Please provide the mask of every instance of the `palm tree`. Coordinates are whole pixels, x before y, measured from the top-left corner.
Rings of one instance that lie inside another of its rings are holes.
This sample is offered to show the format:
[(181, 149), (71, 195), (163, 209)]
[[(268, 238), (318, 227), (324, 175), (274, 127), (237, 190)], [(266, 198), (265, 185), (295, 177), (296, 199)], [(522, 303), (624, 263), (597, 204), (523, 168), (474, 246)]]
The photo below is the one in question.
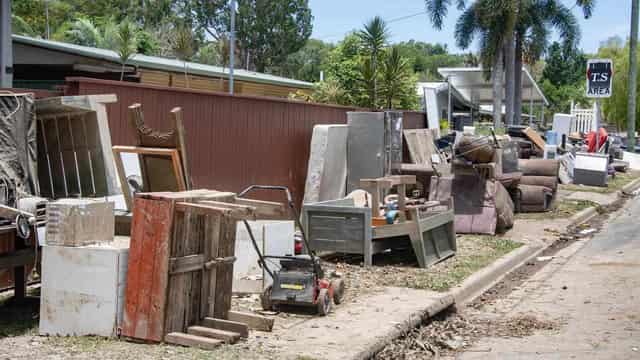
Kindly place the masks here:
[(185, 83), (187, 88), (189, 88), (189, 84), (187, 66), (187, 62), (191, 59), (194, 54), (194, 41), (192, 32), (191, 28), (185, 26), (181, 26), (176, 29), (172, 43), (172, 49), (175, 56), (179, 59), (183, 61), (184, 65)]
[(408, 81), (410, 76), (408, 60), (402, 57), (397, 46), (393, 46), (389, 51), (382, 65), (382, 75), (383, 85), (382, 89), (384, 96), (386, 105), (386, 109), (394, 109), (394, 100), (401, 94), (403, 82), (404, 83)]
[(635, 128), (636, 116), (637, 74), (637, 51), (638, 35), (639, 7), (638, 0), (632, 0), (632, 17), (631, 21), (629, 57), (630, 58), (629, 73), (628, 109), (627, 120), (627, 150), (631, 152), (635, 152)]
[[(512, 0), (476, 0), (466, 8), (465, 0), (456, 0), (457, 7), (464, 10), (456, 24), (455, 35), (457, 45), (463, 49), (469, 48), (475, 37), (479, 38), (480, 52), (480, 61), (487, 77), (491, 76), (493, 84), (493, 114), (495, 127), (501, 127), (501, 117), (503, 89), (503, 60), (505, 39), (510, 37), (514, 30), (516, 15), (516, 3)], [(447, 13), (448, 8), (451, 4), (451, 0), (426, 0), (426, 6), (432, 22), (437, 29), (441, 29), (443, 20)]]
[(130, 60), (135, 55), (137, 48), (137, 27), (133, 23), (128, 20), (124, 20), (117, 28), (117, 32), (115, 36), (115, 49), (119, 56), (122, 67), (121, 68), (121, 74), (120, 81), (123, 81), (125, 66), (128, 60)]
[(370, 58), (370, 64), (372, 75), (371, 79), (373, 82), (372, 86), (373, 90), (373, 94), (372, 103), (374, 108), (377, 108), (377, 65), (381, 54), (389, 38), (389, 32), (385, 22), (381, 17), (376, 16), (364, 25), (364, 29), (357, 33), (363, 48), (366, 51)]
[[(559, 0), (520, 0), (519, 5), (517, 22), (515, 28), (514, 48), (515, 52), (513, 71), (507, 72), (506, 77), (508, 83), (512, 82), (514, 95), (513, 108), (513, 115), (514, 123), (519, 124), (521, 120), (522, 108), (522, 93), (521, 74), (523, 63), (534, 64), (546, 52), (552, 29), (556, 29), (566, 48), (571, 48), (577, 45), (580, 37), (580, 31), (577, 19), (572, 13), (570, 9)], [(581, 7), (585, 18), (590, 17), (596, 0), (576, 0), (576, 6)]]

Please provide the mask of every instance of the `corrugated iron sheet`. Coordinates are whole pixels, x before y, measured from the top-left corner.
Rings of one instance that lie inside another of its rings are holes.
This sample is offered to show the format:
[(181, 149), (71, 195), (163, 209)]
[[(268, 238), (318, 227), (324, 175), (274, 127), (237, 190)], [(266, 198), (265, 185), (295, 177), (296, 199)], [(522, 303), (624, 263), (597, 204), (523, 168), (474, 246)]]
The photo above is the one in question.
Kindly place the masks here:
[[(223, 93), (145, 85), (135, 83), (100, 80), (85, 78), (68, 78), (65, 95), (81, 95), (115, 93), (118, 98), (118, 103), (107, 105), (113, 145), (133, 145), (133, 138), (127, 117), (127, 107), (136, 102), (142, 104), (146, 123), (156, 128), (165, 129), (170, 128), (169, 111), (176, 106), (182, 107), (192, 176), (195, 188), (205, 188), (237, 192), (252, 184), (270, 184), (285, 185), (290, 188), (296, 201), (300, 202), (303, 197), (309, 149), (313, 126), (317, 124), (346, 124), (346, 112), (356, 108), (297, 102), (284, 99), (248, 96), (231, 96)], [(426, 122), (424, 112), (404, 112), (404, 128), (422, 128)], [(279, 199), (280, 195), (264, 199)]]

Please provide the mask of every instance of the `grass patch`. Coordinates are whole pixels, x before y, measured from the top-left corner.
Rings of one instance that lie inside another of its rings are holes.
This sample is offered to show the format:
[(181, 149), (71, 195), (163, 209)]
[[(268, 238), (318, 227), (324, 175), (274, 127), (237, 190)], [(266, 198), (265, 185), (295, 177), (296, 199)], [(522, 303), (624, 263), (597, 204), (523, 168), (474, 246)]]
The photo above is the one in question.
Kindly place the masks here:
[(616, 173), (616, 177), (610, 177), (608, 181), (608, 187), (600, 187), (580, 185), (570, 184), (563, 184), (559, 185), (560, 189), (568, 191), (582, 191), (600, 193), (611, 193), (616, 192), (620, 190), (626, 185), (636, 179), (640, 177), (640, 171), (629, 171), (626, 173)]
[[(28, 290), (28, 296), (22, 303), (16, 303), (11, 296), (3, 296), (0, 300), (0, 339), (6, 337), (10, 337), (29, 334), (35, 334), (39, 321), (39, 299), (32, 296), (39, 296), (39, 288)], [(5, 293), (12, 295), (12, 291)]]
[[(386, 286), (433, 290), (443, 292), (460, 283), (470, 275), (485, 267), (506, 254), (521, 246), (522, 244), (500, 237), (493, 236), (461, 235), (457, 238), (457, 251), (456, 255), (441, 262), (426, 268), (419, 268), (412, 249), (408, 249), (397, 258), (405, 258), (404, 262), (395, 261), (382, 265), (374, 256), (374, 266), (366, 267), (350, 263), (339, 263), (337, 269), (343, 276), (347, 290), (344, 296), (347, 302), (366, 293), (381, 290)], [(394, 254), (378, 254), (378, 260), (394, 258)]]
[[(491, 129), (493, 128), (493, 124), (491, 123), (478, 123), (476, 124), (475, 125), (475, 134), (479, 136), (491, 136)], [(503, 135), (506, 133), (506, 129), (503, 127), (501, 127), (494, 130), (496, 135)]]
[(531, 220), (544, 220), (556, 218), (568, 218), (583, 210), (592, 206), (597, 208), (600, 206), (596, 203), (588, 200), (561, 200), (563, 201), (556, 202), (552, 209), (547, 212), (525, 213), (518, 213), (515, 217), (516, 219)]
[(455, 257), (441, 264), (441, 268), (428, 269), (424, 272), (416, 274), (416, 276), (407, 278), (405, 285), (412, 288), (425, 289), (444, 292), (459, 284), (469, 276), (479, 270), (485, 267), (506, 254), (523, 245), (507, 239), (490, 236), (462, 236), (458, 238), (458, 252)]

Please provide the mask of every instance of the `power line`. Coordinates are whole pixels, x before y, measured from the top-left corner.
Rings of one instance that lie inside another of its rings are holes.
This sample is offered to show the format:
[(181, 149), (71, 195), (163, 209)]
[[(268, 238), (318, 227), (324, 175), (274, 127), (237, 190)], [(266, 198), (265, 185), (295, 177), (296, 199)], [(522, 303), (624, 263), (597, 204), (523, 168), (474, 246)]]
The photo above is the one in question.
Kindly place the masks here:
[[(408, 19), (419, 16), (424, 14), (428, 14), (426, 10), (424, 10), (419, 12), (399, 17), (390, 19), (385, 21), (387, 24), (396, 22)], [(319, 37), (315, 37), (316, 39), (321, 40), (335, 37), (340, 36), (344, 36), (350, 32), (351, 31), (346, 31), (348, 32), (337, 33), (329, 35), (327, 35)]]

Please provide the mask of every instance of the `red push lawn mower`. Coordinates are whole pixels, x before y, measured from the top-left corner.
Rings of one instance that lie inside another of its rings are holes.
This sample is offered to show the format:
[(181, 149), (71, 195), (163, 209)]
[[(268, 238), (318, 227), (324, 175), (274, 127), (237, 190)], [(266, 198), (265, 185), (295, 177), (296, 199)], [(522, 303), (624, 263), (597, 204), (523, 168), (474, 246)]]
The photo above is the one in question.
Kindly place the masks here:
[[(280, 309), (280, 305), (288, 305), (300, 307), (315, 307), (319, 315), (323, 316), (329, 313), (333, 303), (340, 304), (344, 293), (344, 284), (341, 278), (334, 276), (330, 279), (326, 278), (320, 263), (320, 259), (310, 247), (302, 226), (290, 192), (286, 186), (275, 186), (253, 185), (238, 194), (239, 198), (254, 190), (272, 190), (285, 192), (289, 209), (296, 225), (301, 229), (302, 239), (309, 255), (266, 256), (262, 254), (247, 221), (243, 221), (259, 259), (259, 264), (269, 275), (273, 280), (273, 284), (265, 289), (261, 296), (262, 309), (271, 311)], [(270, 260), (273, 265), (277, 260), (280, 266), (276, 269), (271, 267), (266, 263)]]

